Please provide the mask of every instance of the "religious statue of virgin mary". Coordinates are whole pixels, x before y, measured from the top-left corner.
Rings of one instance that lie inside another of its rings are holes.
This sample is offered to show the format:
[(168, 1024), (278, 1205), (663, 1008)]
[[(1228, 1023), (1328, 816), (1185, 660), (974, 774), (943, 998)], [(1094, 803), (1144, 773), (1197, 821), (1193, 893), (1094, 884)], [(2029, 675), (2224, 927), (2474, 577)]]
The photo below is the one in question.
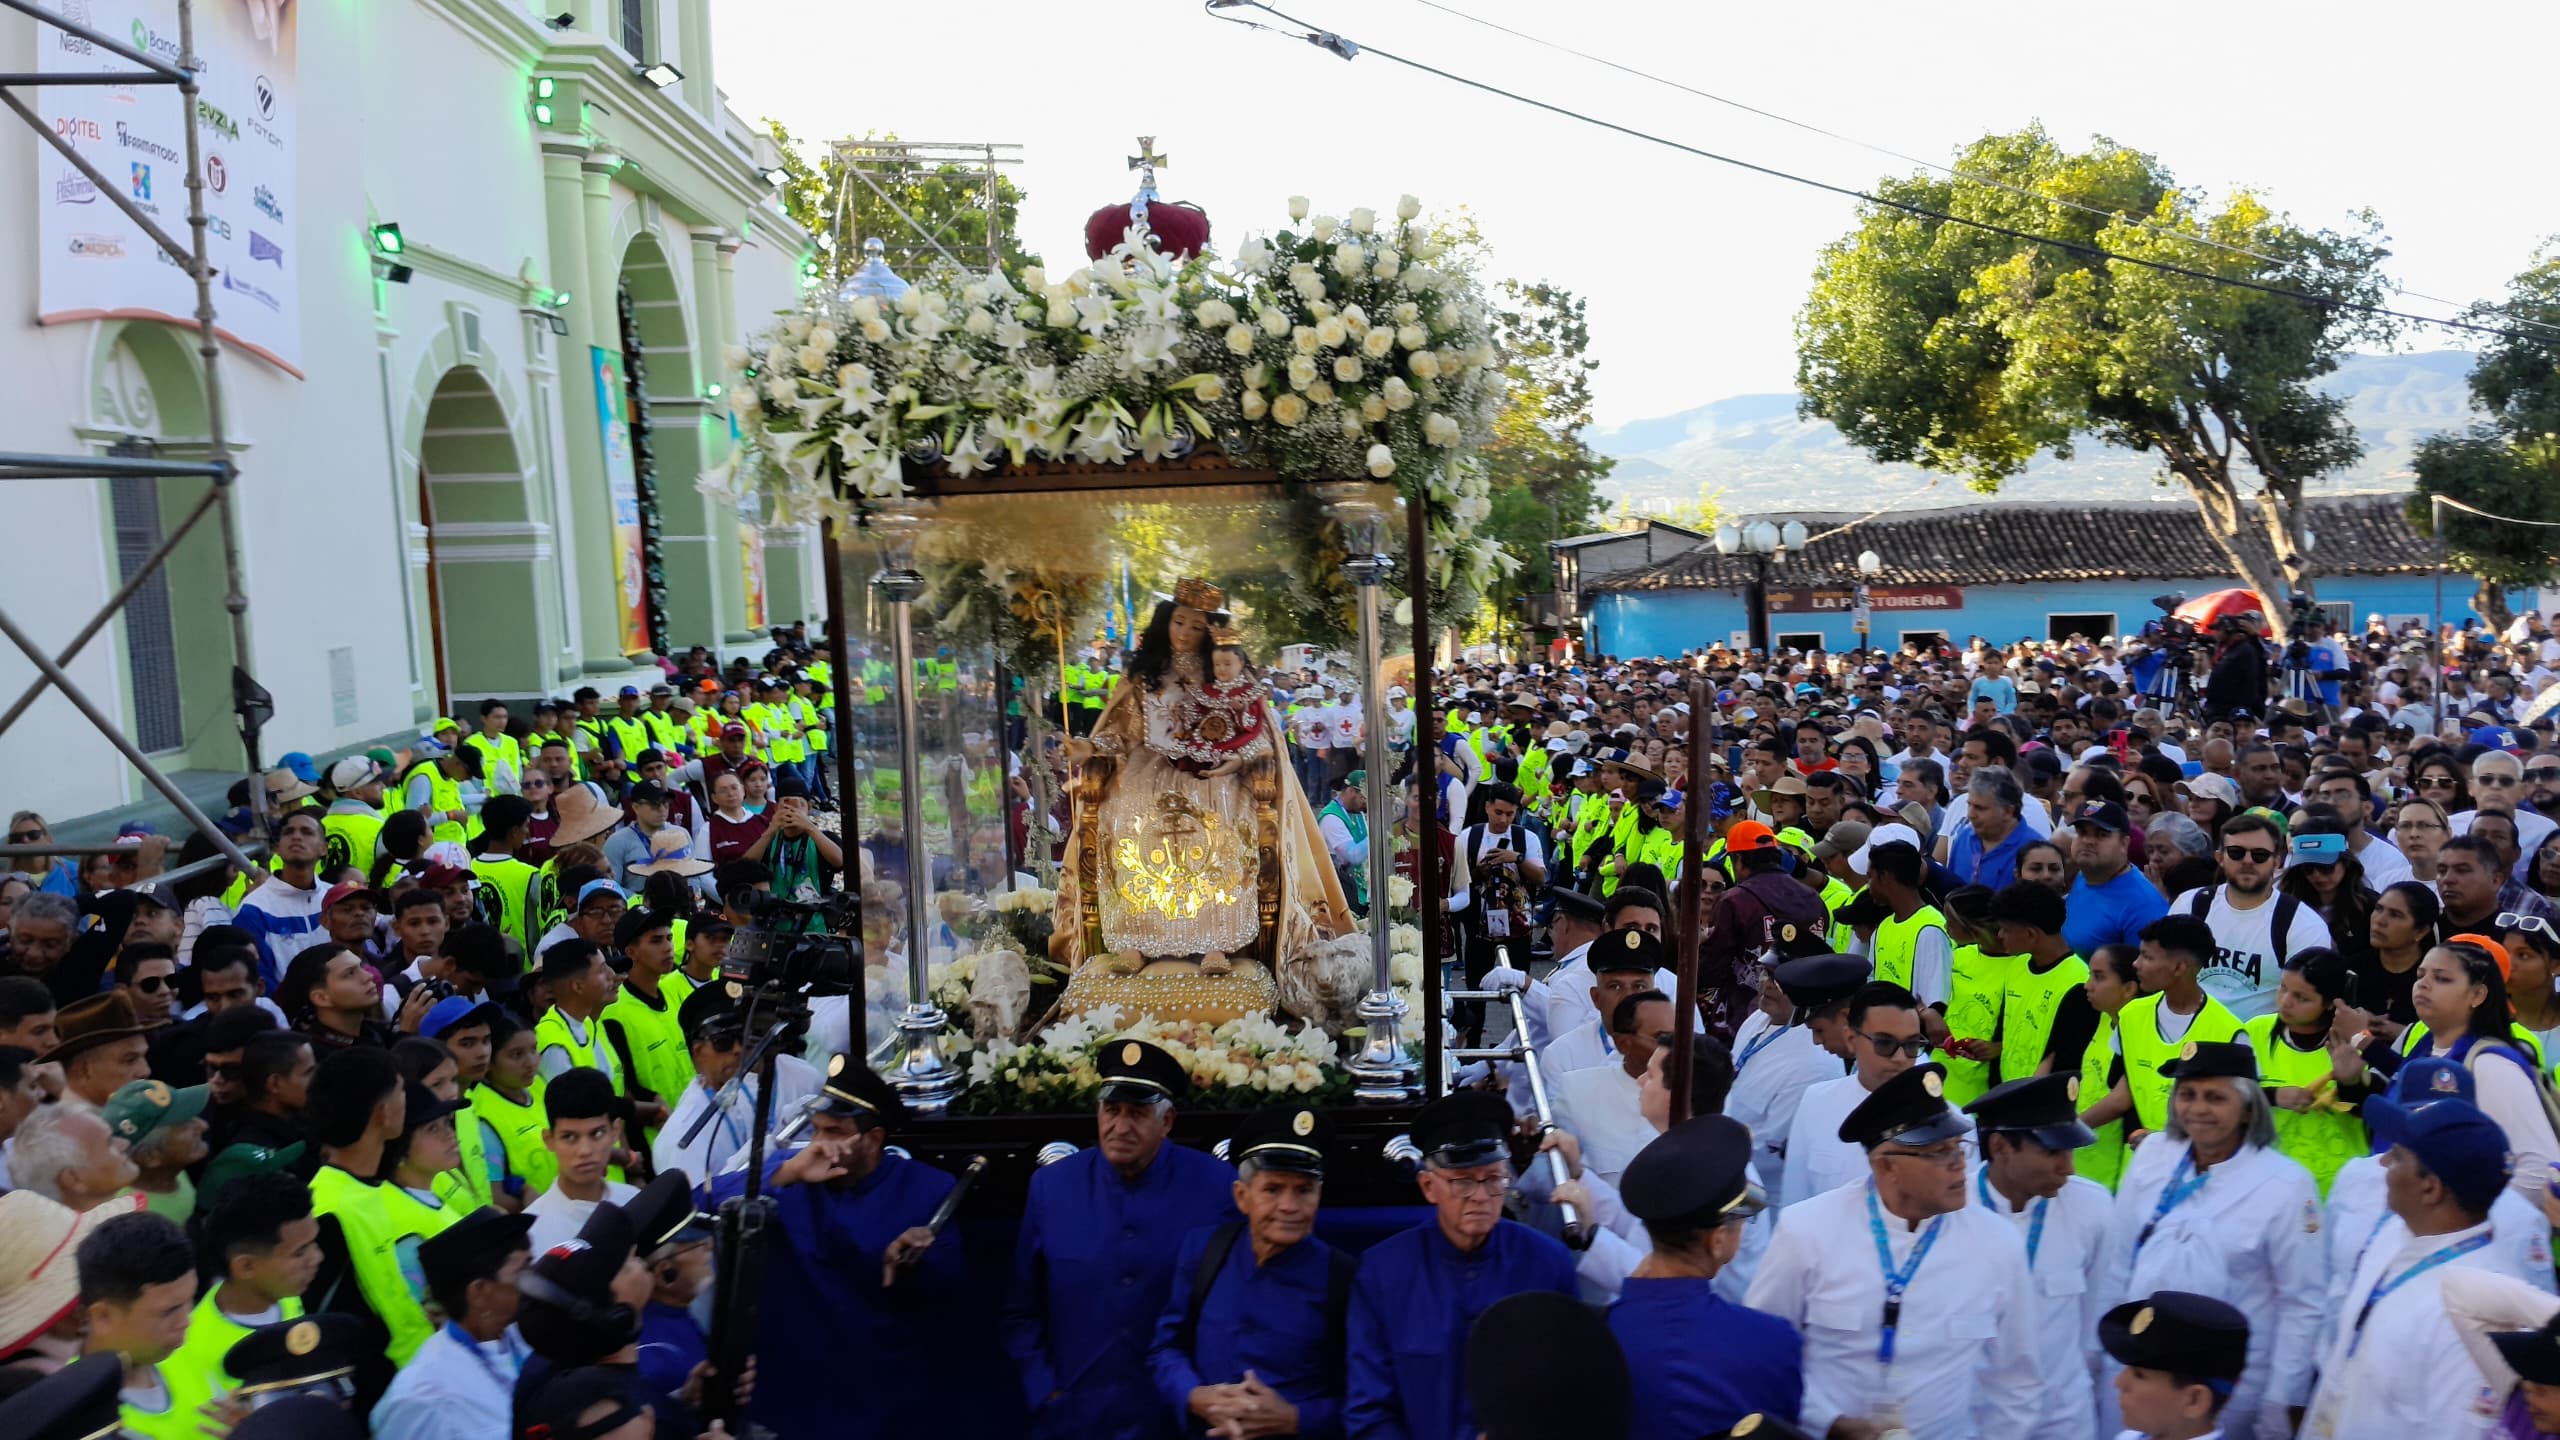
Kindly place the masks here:
[(1310, 807), (1281, 751), (1282, 733), (1234, 632), (1224, 629), (1226, 596), (1203, 578), (1186, 578), (1158, 603), (1090, 737), (1068, 742), (1072, 819), (1052, 953), (1074, 970), (1060, 1006), (1069, 1014), (1109, 1002), (1130, 1016), (1217, 1021), (1271, 1011), (1278, 997), (1272, 973), (1284, 959), (1351, 929), (1354, 921)]

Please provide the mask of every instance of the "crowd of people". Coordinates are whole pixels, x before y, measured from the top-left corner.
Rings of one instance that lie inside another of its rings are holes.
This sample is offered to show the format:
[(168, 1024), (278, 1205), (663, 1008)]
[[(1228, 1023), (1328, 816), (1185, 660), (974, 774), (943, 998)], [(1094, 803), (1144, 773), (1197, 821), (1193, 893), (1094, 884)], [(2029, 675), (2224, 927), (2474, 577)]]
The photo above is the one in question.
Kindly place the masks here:
[[(837, 998), (759, 1074), (740, 1071), (763, 1026), (722, 965), (733, 932), (851, 885), (966, 890), (997, 866), (1038, 874), (1064, 836), (1066, 760), (1019, 724), (1027, 710), (1071, 734), (1114, 684), (1111, 656), (1081, 655), (1062, 694), (994, 696), (926, 835), (907, 837), (866, 780), (862, 844), (839, 841), (831, 755), (877, 726), (887, 668), (863, 654), (840, 731), (828, 667), (790, 634), (755, 668), (672, 660), (664, 684), (437, 721), (407, 748), (284, 762), (222, 820), (268, 848), (249, 874), (135, 826), (112, 851), (21, 861), (0, 888), (0, 1434), (687, 1440), (755, 1422), (784, 1437), (902, 1433), (1006, 1413), (1035, 1435), (2080, 1437), (2560, 1435), (2559, 1100), (2560, 737), (2533, 704), (2560, 668), (2560, 642), (2535, 618), (2430, 648), (2390, 634), (2254, 653), (2256, 688), (2158, 686), (2143, 648), (2070, 642), (1921, 654), (1728, 653), (1453, 668), (1379, 694), (1390, 769), (1372, 785), (1361, 677), (1322, 667), (1263, 680), (1352, 902), (1366, 912), (1369, 846), (1389, 843), (1408, 882), (1423, 807), (1438, 818), (1440, 892), (1412, 907), (1442, 929), (1450, 988), (1519, 998), (1449, 1006), (1452, 1038), (1489, 1048), (1410, 1123), (1423, 1214), (1364, 1245), (1320, 1223), (1326, 1171), (1349, 1160), (1323, 1108), (1273, 1103), (1174, 1139), (1190, 1076), (1147, 1040), (1102, 1043), (1090, 1146), (1037, 1169), (991, 1318), (958, 1232), (936, 1223), (955, 1178), (898, 1145), (919, 1123), (864, 1058), (869, 1028)], [(717, 1365), (712, 1213), (744, 1190), (761, 1113), (772, 1212), (751, 1367)], [(896, 946), (897, 905), (866, 904), (875, 966)], [(994, 679), (934, 658), (918, 685), (983, 690)], [(1679, 1014), (1674, 965), (1694, 926), (1696, 1013)], [(1672, 1124), (1674, 1039), (1687, 1028), (1689, 1117)], [(2197, 667), (2218, 674), (2254, 636), (2222, 636)], [(12, 845), (54, 844), (42, 817), (19, 813)], [(1710, 844), (1684, 879), (1692, 808)]]

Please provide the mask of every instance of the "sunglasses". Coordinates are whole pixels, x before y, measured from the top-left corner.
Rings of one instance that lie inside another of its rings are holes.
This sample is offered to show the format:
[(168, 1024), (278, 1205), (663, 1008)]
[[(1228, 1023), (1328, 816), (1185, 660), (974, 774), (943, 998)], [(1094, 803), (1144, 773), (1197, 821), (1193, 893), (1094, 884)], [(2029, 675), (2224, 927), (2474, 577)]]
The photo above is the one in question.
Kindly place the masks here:
[(2419, 789), (2437, 788), (2455, 788), (2458, 782), (2452, 777), (2440, 775), (2420, 776), (2413, 784)]
[(2511, 912), (2502, 912), (2495, 917), (2495, 923), (2500, 931), (2514, 931), (2538, 936), (2547, 944), (2560, 946), (2560, 933), (2549, 919), (2539, 915)]
[(12, 831), (8, 837), (11, 844), (25, 844), (41, 842), (47, 838), (46, 832), (40, 829), (23, 831)]
[(1928, 1052), (1930, 1045), (1925, 1037), (1915, 1036), (1907, 1038), (1878, 1036), (1864, 1032), (1854, 1032), (1875, 1047), (1882, 1056), (1908, 1055), (1916, 1058)]
[(172, 986), (174, 977), (159, 975), (137, 978), (133, 983), (134, 990), (146, 994), (158, 994)]
[(2538, 766), (2526, 770), (2523, 777), (2529, 782), (2538, 784), (2549, 783), (2560, 783), (2560, 766)]
[(2223, 847), (2222, 855), (2229, 860), (2263, 864), (2273, 860), (2278, 852), (2273, 849), (2232, 845)]

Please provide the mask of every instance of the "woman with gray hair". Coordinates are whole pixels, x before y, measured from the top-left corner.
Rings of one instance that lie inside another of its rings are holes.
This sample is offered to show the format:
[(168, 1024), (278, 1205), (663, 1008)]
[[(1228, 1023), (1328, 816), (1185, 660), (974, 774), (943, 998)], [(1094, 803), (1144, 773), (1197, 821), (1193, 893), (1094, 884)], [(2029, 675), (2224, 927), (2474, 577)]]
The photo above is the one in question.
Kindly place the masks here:
[[(2236, 1440), (2290, 1436), (2288, 1408), (2307, 1404), (2328, 1286), (2317, 1186), (2308, 1170), (2274, 1148), (2275, 1128), (2250, 1043), (2193, 1042), (2162, 1069), (2174, 1082), (2166, 1128), (2134, 1152), (2118, 1193), (2105, 1249), (2102, 1297), (2108, 1305), (2170, 1289), (2206, 1294), (2239, 1308), (2250, 1320), (2247, 1365), (2224, 1412), (2224, 1433)], [(2101, 1435), (2119, 1429), (2112, 1384), (2101, 1384)]]
[(2194, 862), (2202, 862), (2206, 878), (2199, 883), (2212, 884), (2218, 876), (2211, 863), (2212, 836), (2192, 818), (2174, 811), (2165, 811), (2155, 816), (2146, 831), (2147, 852), (2144, 869), (2147, 877), (2165, 898), (2194, 887), (2179, 877), (2180, 869)]

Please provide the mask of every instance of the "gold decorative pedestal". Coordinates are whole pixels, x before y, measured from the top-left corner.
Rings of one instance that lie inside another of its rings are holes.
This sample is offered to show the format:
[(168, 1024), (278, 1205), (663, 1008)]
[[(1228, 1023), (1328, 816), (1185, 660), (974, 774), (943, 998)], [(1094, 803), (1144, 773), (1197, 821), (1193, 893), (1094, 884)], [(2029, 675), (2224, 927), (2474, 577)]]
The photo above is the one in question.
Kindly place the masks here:
[(1059, 1006), (1063, 1014), (1074, 1015), (1105, 1004), (1117, 1006), (1126, 1022), (1147, 1014), (1164, 1021), (1189, 1021), (1213, 1025), (1240, 1018), (1271, 1013), (1277, 1006), (1276, 984), (1269, 970), (1258, 961), (1237, 958), (1233, 972), (1223, 976), (1203, 976), (1191, 962), (1157, 961), (1136, 974), (1110, 974), (1105, 957), (1083, 964), (1070, 979)]

